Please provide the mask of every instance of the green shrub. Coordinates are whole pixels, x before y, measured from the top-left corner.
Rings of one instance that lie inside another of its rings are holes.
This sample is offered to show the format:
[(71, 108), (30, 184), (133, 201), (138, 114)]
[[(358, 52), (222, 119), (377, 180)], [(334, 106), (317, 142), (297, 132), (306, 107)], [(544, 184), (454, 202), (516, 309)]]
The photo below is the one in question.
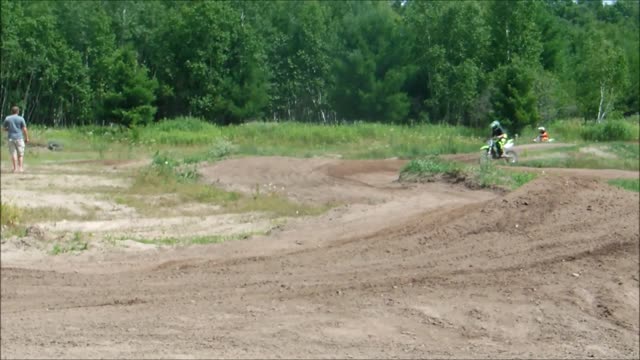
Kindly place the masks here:
[(462, 172), (462, 165), (435, 157), (429, 157), (429, 158), (410, 161), (400, 172), (400, 178), (404, 180), (412, 178), (430, 178), (438, 175), (442, 175), (452, 177), (458, 177)]
[(609, 181), (609, 184), (625, 189), (631, 191), (640, 192), (640, 179), (614, 179)]
[(583, 140), (590, 141), (626, 141), (633, 140), (634, 136), (632, 126), (627, 122), (619, 120), (610, 120), (599, 124), (592, 124), (584, 126), (580, 131), (580, 135)]
[(23, 211), (19, 208), (11, 204), (5, 203), (0, 203), (0, 224), (3, 226), (13, 227), (19, 225), (22, 219)]

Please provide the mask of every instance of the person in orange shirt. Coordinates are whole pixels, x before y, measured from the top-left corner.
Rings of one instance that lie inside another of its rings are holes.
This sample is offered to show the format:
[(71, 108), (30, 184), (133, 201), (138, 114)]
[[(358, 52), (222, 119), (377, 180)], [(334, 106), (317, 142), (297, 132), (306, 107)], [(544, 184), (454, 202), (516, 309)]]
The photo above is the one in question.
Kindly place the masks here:
[(547, 132), (545, 128), (544, 127), (540, 127), (538, 128), (539, 134), (535, 140), (534, 138), (534, 141), (539, 142), (547, 142), (549, 141), (549, 137)]

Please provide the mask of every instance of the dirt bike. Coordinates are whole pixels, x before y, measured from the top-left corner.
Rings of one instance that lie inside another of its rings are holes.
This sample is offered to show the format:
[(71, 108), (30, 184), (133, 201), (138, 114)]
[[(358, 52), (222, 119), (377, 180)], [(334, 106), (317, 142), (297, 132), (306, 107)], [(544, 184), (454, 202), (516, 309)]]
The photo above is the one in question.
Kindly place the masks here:
[(506, 143), (503, 148), (503, 155), (501, 156), (498, 155), (496, 141), (490, 138), (485, 146), (481, 147), (482, 153), (480, 159), (481, 163), (491, 160), (495, 160), (504, 159), (507, 163), (514, 164), (517, 162), (518, 158), (517, 154), (513, 148), (515, 144), (513, 139), (509, 139)]
[(555, 141), (555, 139), (551, 138), (545, 141), (542, 141), (540, 136), (539, 136), (534, 139), (533, 138), (533, 142), (542, 143), (550, 143)]

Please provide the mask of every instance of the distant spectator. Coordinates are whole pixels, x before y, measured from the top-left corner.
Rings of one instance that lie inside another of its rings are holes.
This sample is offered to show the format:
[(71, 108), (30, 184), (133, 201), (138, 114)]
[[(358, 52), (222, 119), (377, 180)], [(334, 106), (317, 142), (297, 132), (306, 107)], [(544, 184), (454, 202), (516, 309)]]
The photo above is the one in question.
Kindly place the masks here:
[(25, 144), (29, 142), (29, 138), (25, 120), (22, 116), (18, 115), (20, 110), (18, 106), (13, 106), (11, 109), (12, 114), (6, 117), (3, 123), (3, 129), (8, 132), (8, 141), (9, 151), (12, 161), (12, 170), (15, 174), (16, 171), (20, 172), (24, 172), (23, 164)]

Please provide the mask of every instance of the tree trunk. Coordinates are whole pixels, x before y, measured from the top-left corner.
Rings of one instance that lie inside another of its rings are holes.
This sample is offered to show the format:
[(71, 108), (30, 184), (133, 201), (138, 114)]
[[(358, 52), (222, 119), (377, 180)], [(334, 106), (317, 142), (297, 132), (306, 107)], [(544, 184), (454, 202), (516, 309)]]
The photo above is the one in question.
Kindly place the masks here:
[(2, 101), (0, 107), (0, 114), (4, 114), (5, 107), (6, 101), (8, 97), (8, 87), (5, 87), (2, 92)]
[(24, 115), (26, 111), (27, 107), (27, 102), (29, 94), (32, 81), (34, 74), (35, 71), (32, 71), (30, 75), (29, 79), (25, 93), (23, 101), (23, 105), (22, 114)]
[(605, 98), (605, 87), (604, 83), (601, 82), (600, 87), (600, 99), (598, 113), (597, 119), (597, 123), (603, 122), (602, 121), (604, 117), (603, 112), (603, 106)]

